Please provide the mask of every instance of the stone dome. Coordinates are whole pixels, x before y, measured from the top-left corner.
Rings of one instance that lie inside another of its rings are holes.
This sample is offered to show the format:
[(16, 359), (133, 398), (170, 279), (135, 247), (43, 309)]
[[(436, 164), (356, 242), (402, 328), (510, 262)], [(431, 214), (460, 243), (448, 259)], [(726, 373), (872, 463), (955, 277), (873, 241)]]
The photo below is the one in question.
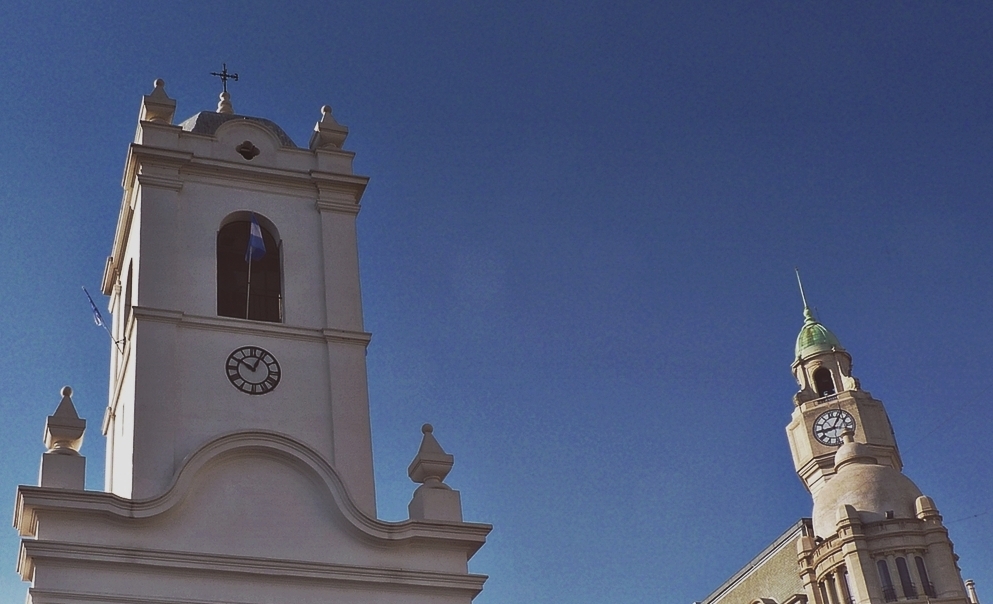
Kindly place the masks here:
[(892, 512), (892, 518), (916, 518), (915, 502), (922, 494), (920, 489), (906, 476), (891, 466), (878, 464), (875, 458), (869, 456), (868, 448), (864, 444), (851, 442), (850, 436), (836, 454), (837, 472), (815, 496), (812, 516), (815, 535), (827, 538), (835, 533), (838, 510), (845, 505), (850, 505), (857, 511), (862, 523), (874, 522), (886, 519), (888, 512)]
[(805, 321), (797, 337), (795, 349), (796, 358), (801, 359), (820, 352), (827, 352), (833, 349), (844, 350), (836, 336), (814, 318), (813, 312), (808, 308), (804, 309)]
[(857, 462), (868, 463), (873, 464), (877, 463), (877, 459), (873, 457), (869, 448), (866, 444), (857, 442), (852, 439), (850, 431), (842, 435), (844, 442), (836, 452), (834, 462), (835, 468), (839, 468), (848, 463)]

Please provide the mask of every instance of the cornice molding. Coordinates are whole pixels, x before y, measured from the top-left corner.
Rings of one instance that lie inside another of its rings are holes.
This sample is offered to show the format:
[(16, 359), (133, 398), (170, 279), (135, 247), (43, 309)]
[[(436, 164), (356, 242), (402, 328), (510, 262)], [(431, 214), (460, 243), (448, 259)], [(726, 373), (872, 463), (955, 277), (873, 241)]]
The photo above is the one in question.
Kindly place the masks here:
[(181, 327), (288, 339), (309, 341), (334, 342), (366, 346), (371, 342), (372, 333), (361, 332), (329, 328), (308, 328), (277, 323), (265, 322), (229, 317), (213, 317), (189, 314), (177, 311), (140, 306), (133, 306), (132, 313), (137, 319), (156, 322), (177, 324)]
[[(346, 565), (304, 561), (249, 557), (218, 554), (157, 550), (62, 542), (23, 540), (21, 545), (22, 575), (30, 576), (36, 559), (63, 563), (112, 566), (118, 572), (125, 572), (136, 567), (161, 569), (165, 572), (191, 571), (197, 574), (234, 574), (249, 575), (261, 578), (303, 579), (334, 583), (347, 583), (351, 586), (373, 588), (385, 585), (402, 588), (453, 591), (466, 591), (472, 598), (481, 591), (487, 576)], [(109, 601), (134, 602), (133, 598), (115, 596), (122, 599)], [(171, 599), (167, 602), (202, 602), (199, 600), (179, 600)], [(142, 602), (166, 602), (166, 600), (150, 600), (142, 595)], [(96, 601), (107, 601), (108, 597), (100, 595)], [(73, 601), (79, 600), (73, 592)]]

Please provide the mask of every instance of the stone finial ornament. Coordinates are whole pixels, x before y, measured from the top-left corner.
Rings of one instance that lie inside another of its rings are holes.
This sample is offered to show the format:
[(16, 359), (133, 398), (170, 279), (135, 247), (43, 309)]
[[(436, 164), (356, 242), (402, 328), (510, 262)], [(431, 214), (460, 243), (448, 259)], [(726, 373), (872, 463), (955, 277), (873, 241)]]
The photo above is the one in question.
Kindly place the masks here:
[(82, 443), (86, 422), (78, 416), (71, 398), (72, 390), (68, 385), (61, 389), (62, 398), (54, 414), (48, 417), (45, 424), (44, 441), (49, 453), (68, 455), (77, 455)]
[(429, 520), (455, 522), (462, 522), (461, 500), (459, 492), (454, 490), (443, 482), (454, 464), (454, 457), (444, 451), (433, 435), (433, 427), (429, 424), (424, 424), (422, 428), (423, 437), (418, 452), (408, 468), (408, 474), (413, 481), (422, 484), (415, 491), (412, 499), (408, 506), (409, 517), (414, 520)]
[(153, 89), (152, 93), (143, 97), (139, 118), (140, 121), (147, 121), (156, 123), (171, 124), (175, 113), (176, 105), (176, 101), (168, 96), (164, 89), (164, 80), (160, 79), (156, 79), (153, 84)]
[(230, 95), (227, 91), (223, 91), (219, 96), (219, 101), (217, 107), (216, 113), (227, 114), (234, 114), (233, 106), (230, 100)]
[(928, 521), (926, 520), (936, 521), (940, 523), (942, 519), (932, 498), (922, 495), (915, 500), (915, 511), (918, 519)]
[(454, 464), (454, 457), (444, 451), (434, 436), (432, 424), (424, 424), (422, 428), (423, 438), (418, 451), (408, 468), (408, 475), (414, 482), (421, 483), (430, 488), (450, 488), (442, 482), (451, 470)]
[(314, 133), (311, 138), (309, 146), (311, 150), (324, 149), (340, 149), (348, 135), (348, 128), (338, 123), (333, 116), (331, 106), (325, 105), (321, 108), (322, 114), (322, 118), (315, 126)]
[(84, 489), (85, 481), (85, 458), (78, 453), (83, 440), (86, 422), (78, 416), (71, 398), (72, 390), (68, 385), (61, 389), (62, 398), (54, 414), (48, 417), (46, 421), (43, 440), (48, 451), (43, 454), (39, 474), (39, 485), (43, 487), (80, 490)]

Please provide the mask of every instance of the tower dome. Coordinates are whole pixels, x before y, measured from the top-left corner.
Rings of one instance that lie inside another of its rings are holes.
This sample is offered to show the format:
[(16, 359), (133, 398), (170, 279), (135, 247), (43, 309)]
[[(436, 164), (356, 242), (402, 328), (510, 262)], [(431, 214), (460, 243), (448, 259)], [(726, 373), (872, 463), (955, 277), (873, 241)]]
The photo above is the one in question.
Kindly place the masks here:
[(804, 323), (797, 337), (795, 348), (796, 359), (801, 359), (817, 353), (831, 351), (832, 349), (843, 350), (838, 338), (828, 329), (815, 319), (813, 313), (809, 307), (804, 307)]
[(812, 518), (815, 535), (827, 537), (836, 533), (836, 521), (838, 510), (841, 506), (850, 505), (855, 509), (863, 522), (873, 522), (891, 518), (916, 518), (915, 502), (923, 494), (910, 478), (891, 466), (879, 464), (865, 444), (854, 442), (850, 431), (843, 434), (844, 443), (837, 451), (835, 457), (836, 473), (815, 496)]

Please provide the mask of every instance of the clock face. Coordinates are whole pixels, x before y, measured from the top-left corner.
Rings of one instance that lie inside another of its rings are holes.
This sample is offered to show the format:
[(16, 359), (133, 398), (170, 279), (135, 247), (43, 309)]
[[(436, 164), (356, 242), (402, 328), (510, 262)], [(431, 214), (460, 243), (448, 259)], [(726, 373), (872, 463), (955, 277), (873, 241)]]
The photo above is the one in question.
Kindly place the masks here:
[(262, 348), (251, 346), (246, 346), (234, 350), (228, 357), (226, 363), (226, 373), (229, 380), (236, 388), (248, 394), (257, 395), (265, 394), (273, 390), (278, 385), (281, 373), (279, 364), (273, 355)]
[(850, 430), (854, 432), (855, 428), (855, 419), (851, 414), (843, 410), (835, 409), (822, 413), (815, 421), (813, 427), (813, 434), (818, 441), (829, 446), (834, 446), (842, 444), (842, 434), (846, 431)]

